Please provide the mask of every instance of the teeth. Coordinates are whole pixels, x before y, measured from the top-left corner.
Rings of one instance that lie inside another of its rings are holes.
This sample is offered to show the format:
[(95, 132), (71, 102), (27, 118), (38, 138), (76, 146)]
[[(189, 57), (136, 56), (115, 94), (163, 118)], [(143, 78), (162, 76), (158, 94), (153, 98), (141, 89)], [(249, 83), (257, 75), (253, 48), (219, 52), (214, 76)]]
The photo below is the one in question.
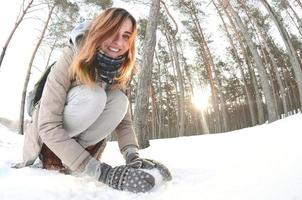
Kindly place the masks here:
[(115, 48), (109, 47), (109, 51), (110, 50), (114, 52), (118, 52), (120, 50)]

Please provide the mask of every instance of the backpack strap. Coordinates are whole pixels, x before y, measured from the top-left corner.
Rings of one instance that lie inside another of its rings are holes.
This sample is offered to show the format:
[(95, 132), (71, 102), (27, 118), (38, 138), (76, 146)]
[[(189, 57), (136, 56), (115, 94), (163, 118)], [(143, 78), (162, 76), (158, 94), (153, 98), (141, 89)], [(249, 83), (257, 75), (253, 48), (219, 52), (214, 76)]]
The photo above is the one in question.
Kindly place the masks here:
[(35, 107), (38, 103), (40, 100), (42, 96), (43, 91), (47, 78), (50, 72), (52, 67), (55, 65), (56, 61), (52, 63), (52, 64), (48, 66), (40, 78), (34, 86), (33, 90), (31, 90), (28, 94), (26, 99), (27, 103), (27, 112), (29, 116), (32, 116), (33, 111)]

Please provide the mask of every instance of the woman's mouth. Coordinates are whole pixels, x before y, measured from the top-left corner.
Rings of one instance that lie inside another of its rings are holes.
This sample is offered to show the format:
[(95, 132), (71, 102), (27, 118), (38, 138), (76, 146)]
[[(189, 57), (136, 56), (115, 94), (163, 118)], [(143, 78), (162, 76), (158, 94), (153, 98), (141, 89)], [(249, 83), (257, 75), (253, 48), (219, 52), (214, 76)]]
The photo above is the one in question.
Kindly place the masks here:
[(120, 49), (115, 48), (111, 47), (107, 48), (111, 51), (116, 53), (120, 51)]

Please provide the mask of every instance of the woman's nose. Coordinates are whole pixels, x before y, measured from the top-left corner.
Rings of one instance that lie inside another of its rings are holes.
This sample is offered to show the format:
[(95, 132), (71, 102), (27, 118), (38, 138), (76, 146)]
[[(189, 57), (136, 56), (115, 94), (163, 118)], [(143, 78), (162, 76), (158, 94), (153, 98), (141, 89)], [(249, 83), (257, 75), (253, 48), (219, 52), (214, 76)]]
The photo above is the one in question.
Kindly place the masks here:
[(119, 45), (123, 44), (122, 43), (122, 37), (118, 34), (117, 33), (114, 37), (113, 42), (114, 42)]

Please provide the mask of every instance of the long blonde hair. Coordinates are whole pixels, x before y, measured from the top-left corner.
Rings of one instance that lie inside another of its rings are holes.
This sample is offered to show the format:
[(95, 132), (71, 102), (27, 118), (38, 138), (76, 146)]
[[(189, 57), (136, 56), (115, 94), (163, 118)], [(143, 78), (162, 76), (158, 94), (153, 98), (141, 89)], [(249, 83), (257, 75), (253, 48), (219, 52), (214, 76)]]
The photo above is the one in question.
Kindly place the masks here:
[(93, 64), (96, 54), (96, 52), (99, 47), (99, 45), (119, 30), (121, 26), (127, 19), (131, 20), (133, 27), (132, 33), (129, 40), (129, 49), (126, 54), (126, 58), (121, 67), (119, 75), (115, 80), (115, 84), (110, 88), (121, 88), (125, 87), (131, 76), (131, 72), (135, 69), (135, 50), (136, 46), (135, 44), (137, 32), (137, 26), (136, 21), (132, 15), (127, 11), (121, 8), (109, 8), (101, 14), (95, 18), (92, 22), (89, 30), (87, 34), (81, 43), (79, 52), (75, 56), (71, 65), (71, 75), (73, 78), (78, 80), (82, 83), (89, 86), (94, 86), (96, 82), (96, 75), (95, 68)]

